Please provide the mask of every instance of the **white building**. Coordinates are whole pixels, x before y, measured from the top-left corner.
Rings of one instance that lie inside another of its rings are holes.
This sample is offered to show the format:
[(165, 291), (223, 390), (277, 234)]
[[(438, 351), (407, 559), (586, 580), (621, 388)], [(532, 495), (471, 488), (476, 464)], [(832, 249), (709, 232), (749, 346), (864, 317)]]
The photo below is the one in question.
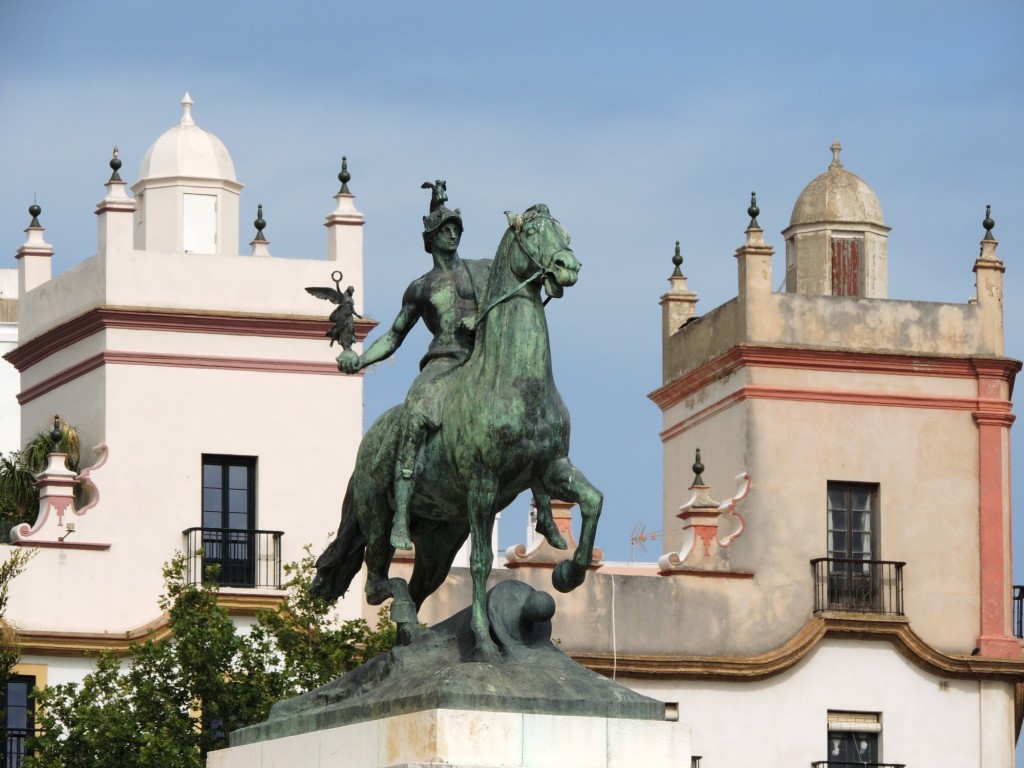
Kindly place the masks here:
[[(127, 195), (115, 150), (113, 173), (95, 210), (98, 227), (96, 251), (63, 274), (51, 276), (51, 253), (35, 210), (25, 243), (18, 251), (17, 290), (0, 281), (0, 310), (17, 301), (18, 325), (9, 327), (0, 316), (0, 344), (18, 343), (5, 357), (16, 371), (21, 433), (10, 440), (16, 448), (59, 415), (83, 435), (82, 468), (107, 457), (90, 475), (100, 497), (85, 512), (50, 506), (34, 525), (15, 530), (15, 543), (38, 551), (12, 593), (7, 615), (20, 631), (24, 659), (19, 671), (43, 685), (81, 679), (96, 652), (161, 634), (165, 623), (156, 602), (162, 588), (161, 567), (177, 550), (190, 555), (196, 580), (211, 562), (222, 566), (223, 600), (240, 619), (280, 600), (281, 564), (301, 559), (306, 544), (319, 551), (337, 525), (340, 504), (362, 432), (362, 378), (339, 374), (325, 333), (332, 306), (305, 293), (306, 286), (331, 286), (332, 272), (341, 270), (362, 311), (362, 217), (344, 184), (327, 219), (327, 248), (320, 258), (275, 258), (259, 233), (248, 254), (239, 254), (239, 184), (229, 153), (217, 137), (195, 124), (186, 94), (181, 121), (158, 138), (142, 160), (133, 199)], [(361, 588), (340, 609), (345, 618), (361, 615)], [(373, 324), (360, 320), (356, 328), (361, 339)], [(102, 445), (95, 457), (88, 447)]]
[[(19, 389), (19, 376), (17, 370), (8, 365), (0, 365), (0, 402), (6, 403), (6, 407), (0, 407), (0, 452), (6, 453), (21, 447), (20, 436), (20, 411), (15, 405), (15, 397)], [(1, 268), (0, 273), (0, 357), (7, 354), (17, 346), (18, 340), (17, 309), (18, 305), (18, 270), (14, 268)]]

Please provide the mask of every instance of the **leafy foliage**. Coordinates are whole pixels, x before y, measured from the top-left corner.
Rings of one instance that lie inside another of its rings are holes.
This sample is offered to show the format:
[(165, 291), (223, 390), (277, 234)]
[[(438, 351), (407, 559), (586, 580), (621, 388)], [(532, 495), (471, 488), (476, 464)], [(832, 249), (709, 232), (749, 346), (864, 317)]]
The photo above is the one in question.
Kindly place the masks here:
[(265, 610), (258, 613), (257, 622), (251, 633), (254, 641), (265, 641), (274, 644), (287, 661), (282, 671), (282, 684), (287, 690), (285, 695), (295, 695), (327, 683), (344, 671), (354, 669), (395, 644), (395, 626), (385, 617), (385, 607), (378, 614), (378, 629), (374, 630), (362, 619), (341, 622), (331, 616), (331, 605), (322, 598), (311, 596), (309, 589), (315, 571), (314, 558), (307, 547), (305, 556), (300, 562), (284, 565), (288, 598), (278, 611)]
[(8, 604), (11, 584), (16, 577), (26, 569), (28, 563), (35, 554), (35, 550), (29, 550), (18, 548), (12, 548), (8, 557), (0, 565), (0, 685), (6, 686), (14, 666), (20, 660), (20, 654), (18, 649), (16, 632), (6, 619), (6, 610)]
[(266, 718), (272, 703), (321, 685), (393, 645), (395, 628), (385, 618), (380, 629), (374, 630), (363, 620), (340, 622), (332, 618), (329, 604), (307, 594), (313, 571), (313, 559), (308, 552), (301, 562), (285, 566), (287, 597), (279, 611), (263, 610), (248, 634), (238, 634), (227, 611), (218, 604), (216, 583), (188, 584), (186, 559), (178, 554), (164, 569), (165, 590), (159, 605), (168, 613), (171, 638), (132, 646), (124, 665), (113, 653), (104, 654), (82, 682), (55, 686), (37, 693), (39, 734), (28, 746), (35, 756), (25, 758), (25, 768), (96, 768), (100, 766), (201, 768), (208, 752), (225, 746), (228, 732)]
[[(30, 440), (21, 451), (11, 451), (6, 454), (0, 453), (0, 542), (7, 542), (11, 528), (23, 522), (33, 523), (38, 513), (39, 503), (39, 491), (35, 485), (36, 475), (45, 468), (47, 454), (54, 450), (49, 429), (42, 429)], [(62, 436), (57, 449), (67, 455), (66, 465), (69, 470), (79, 472), (81, 444), (78, 429), (61, 421)]]

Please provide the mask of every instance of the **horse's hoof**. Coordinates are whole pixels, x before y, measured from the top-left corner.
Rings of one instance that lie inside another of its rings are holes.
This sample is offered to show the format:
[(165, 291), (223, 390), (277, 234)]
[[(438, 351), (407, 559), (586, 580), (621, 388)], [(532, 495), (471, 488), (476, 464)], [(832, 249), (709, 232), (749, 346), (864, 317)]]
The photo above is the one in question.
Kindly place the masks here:
[(414, 623), (403, 623), (396, 626), (396, 641), (398, 645), (405, 646), (409, 645), (426, 632), (426, 628), (421, 625)]
[(575, 567), (571, 560), (566, 559), (559, 562), (555, 567), (552, 576), (552, 585), (559, 591), (565, 593), (569, 592), (582, 584), (586, 573), (585, 569)]
[(502, 662), (502, 657), (496, 645), (492, 642), (479, 645), (474, 649), (473, 657), (473, 661), (483, 663), (494, 664), (498, 664)]
[(538, 532), (542, 534), (549, 545), (558, 550), (566, 550), (568, 547), (567, 542), (556, 528), (549, 528), (545, 526), (538, 527)]
[(411, 550), (413, 547), (413, 543), (407, 532), (406, 533), (396, 531), (391, 534), (389, 541), (392, 547), (399, 550)]

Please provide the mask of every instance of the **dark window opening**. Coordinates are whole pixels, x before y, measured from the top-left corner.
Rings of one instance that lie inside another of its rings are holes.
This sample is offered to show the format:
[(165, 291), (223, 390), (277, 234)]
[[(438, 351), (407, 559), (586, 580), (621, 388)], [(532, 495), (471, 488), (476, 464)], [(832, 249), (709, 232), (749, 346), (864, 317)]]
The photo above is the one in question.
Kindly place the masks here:
[(828, 531), (827, 550), (829, 562), (828, 587), (828, 605), (835, 609), (870, 611), (882, 611), (880, 580), (882, 570), (874, 566), (878, 559), (878, 485), (829, 482), (827, 494), (827, 527)]
[(231, 586), (253, 586), (255, 578), (256, 556), (256, 538), (252, 535), (256, 528), (256, 457), (203, 455), (202, 484), (203, 574), (216, 573), (215, 579), (221, 584)]
[(34, 700), (33, 693), (36, 683), (35, 677), (27, 675), (12, 675), (4, 688), (0, 690), (3, 696), (0, 707), (5, 713), (4, 746), (0, 768), (21, 768), (26, 752), (26, 741), (34, 732)]

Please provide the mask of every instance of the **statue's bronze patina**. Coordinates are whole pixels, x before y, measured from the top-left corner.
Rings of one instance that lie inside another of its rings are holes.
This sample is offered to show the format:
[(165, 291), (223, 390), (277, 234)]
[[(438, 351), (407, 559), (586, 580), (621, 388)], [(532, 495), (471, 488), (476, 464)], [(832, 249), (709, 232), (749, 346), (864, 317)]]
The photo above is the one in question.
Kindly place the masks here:
[[(542, 288), (553, 298), (575, 283), (581, 265), (569, 248), (569, 235), (544, 205), (535, 205), (520, 215), (507, 212), (508, 225), (492, 262), (462, 260), (456, 252), (462, 232), (461, 212), (447, 208), (444, 182), (423, 185), (433, 191), (430, 212), (424, 219), (424, 243), (435, 265), (406, 289), (401, 309), (392, 326), (361, 355), (347, 349), (338, 358), (339, 369), (351, 374), (392, 354), (421, 317), (434, 337), (405, 403), (384, 413), (364, 436), (345, 498), (338, 537), (319, 558), (312, 592), (332, 600), (343, 594), (365, 560), (368, 570), (365, 592), (371, 605), (393, 597), (392, 616), (406, 642), (419, 630), (415, 610), (442, 584), (461, 545), (471, 534), (472, 618), (475, 660), (498, 661), (501, 657), (488, 628), (485, 593), (492, 562), (491, 537), (495, 516), (527, 488), (533, 492), (539, 509), (538, 529), (556, 546), (566, 548), (549, 514), (551, 497), (579, 504), (582, 517), (580, 542), (573, 556), (557, 564), (551, 580), (559, 591), (569, 591), (583, 582), (592, 554), (603, 496), (568, 459), (569, 415), (553, 381)], [(410, 582), (387, 575), (396, 547), (415, 545), (415, 565)]]
[(342, 346), (344, 352), (349, 351), (351, 357), (356, 354), (350, 350), (356, 339), (353, 320), (360, 315), (354, 311), (354, 287), (350, 286), (342, 291), (340, 283), (344, 275), (339, 271), (334, 271), (331, 276), (335, 283), (335, 288), (325, 287), (306, 287), (306, 291), (317, 298), (328, 300), (337, 305), (329, 317), (332, 326), (325, 334), (331, 341), (331, 347), (336, 342)]
[[(577, 665), (550, 640), (556, 600), (520, 581), (499, 578), (490, 592), (485, 591), (492, 564), (491, 537), (496, 514), (527, 489), (537, 500), (539, 529), (555, 547), (567, 548), (551, 517), (551, 498), (577, 503), (583, 515), (579, 547), (555, 567), (551, 581), (563, 593), (581, 585), (591, 560), (603, 496), (568, 460), (569, 416), (553, 381), (542, 289), (552, 298), (576, 282), (580, 264), (569, 248), (569, 235), (544, 205), (535, 205), (519, 215), (507, 211), (508, 225), (493, 261), (462, 261), (456, 253), (463, 227), (459, 211), (447, 208), (444, 181), (423, 185), (433, 191), (430, 212), (424, 219), (424, 245), (435, 261), (431, 270), (408, 286), (396, 322), (360, 356), (348, 344), (338, 358), (339, 370), (353, 373), (392, 354), (421, 317), (435, 336), (405, 403), (382, 414), (363, 438), (346, 494), (338, 536), (319, 558), (311, 593), (332, 600), (343, 594), (366, 560), (366, 597), (372, 605), (392, 598), (392, 618), (398, 625), (399, 645), (325, 686), (274, 705), (267, 721), (231, 733), (233, 747), (430, 709), (448, 709), (662, 720), (665, 706)], [(420, 627), (416, 610), (445, 580), (457, 551), (471, 534), (472, 605), (432, 628)], [(415, 545), (415, 565), (409, 581), (387, 575), (391, 560), (405, 536)], [(339, 306), (331, 316), (336, 328), (345, 328), (343, 297), (338, 273), (334, 289), (318, 289)], [(404, 495), (409, 519), (405, 532), (395, 519)]]

